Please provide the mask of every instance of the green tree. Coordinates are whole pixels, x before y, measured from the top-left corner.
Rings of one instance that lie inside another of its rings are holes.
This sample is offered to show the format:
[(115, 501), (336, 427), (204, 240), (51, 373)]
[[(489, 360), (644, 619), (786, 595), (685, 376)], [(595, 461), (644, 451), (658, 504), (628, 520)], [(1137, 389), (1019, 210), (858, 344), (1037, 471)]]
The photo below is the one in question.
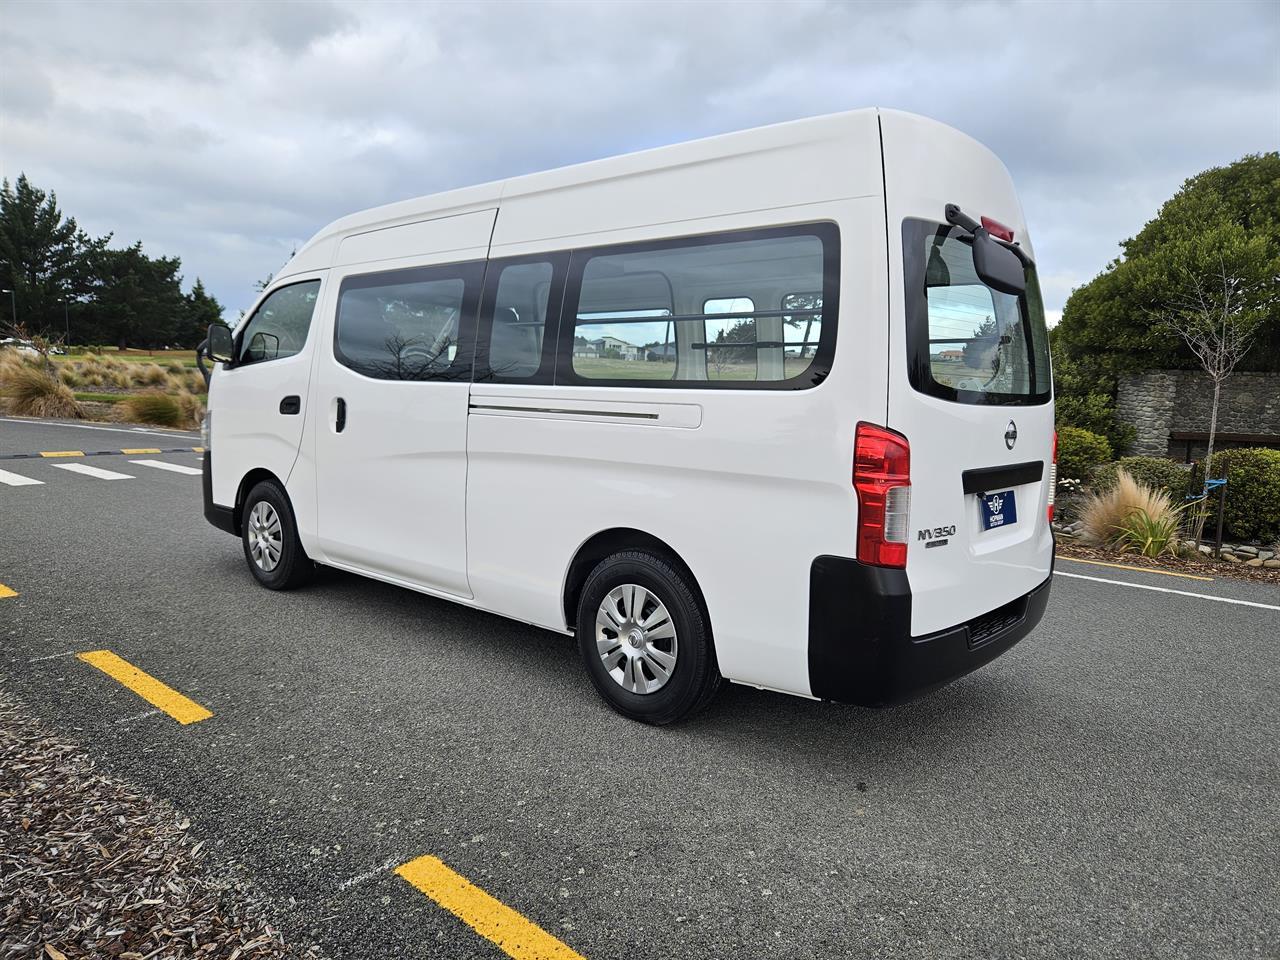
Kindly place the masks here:
[(4, 319), (18, 321), (33, 333), (61, 332), (70, 304), (84, 297), (94, 285), (88, 265), (91, 255), (103, 249), (110, 238), (90, 239), (78, 226), (74, 218), (65, 218), (58, 206), (56, 195), (39, 189), (30, 183), (24, 173), (12, 185), (6, 178), (0, 187), (0, 280), (4, 288), (13, 290), (17, 316)]
[(98, 251), (92, 259), (96, 285), (88, 311), (91, 326), (98, 333), (95, 339), (114, 343), (122, 350), (132, 346), (158, 347), (177, 343), (189, 306), (181, 291), (180, 259), (167, 257), (151, 258), (145, 255), (139, 242), (125, 249), (105, 249)]
[(222, 321), (223, 308), (220, 303), (207, 292), (201, 280), (197, 278), (189, 294), (186, 295), (183, 316), (175, 337), (175, 344), (185, 348), (194, 348), (206, 337), (208, 325)]
[[(1118, 373), (1157, 368), (1195, 368), (1201, 364), (1183, 339), (1171, 333), (1167, 318), (1198, 297), (1207, 284), (1227, 276), (1244, 295), (1239, 310), (1255, 319), (1253, 348), (1241, 364), (1241, 369), (1280, 370), (1280, 297), (1276, 297), (1280, 268), (1280, 152), (1247, 156), (1226, 167), (1213, 168), (1189, 179), (1137, 235), (1121, 243), (1122, 253), (1094, 279), (1071, 293), (1052, 338), (1059, 422), (1102, 432), (1121, 448), (1111, 412)], [(1102, 423), (1110, 414), (1113, 424)]]

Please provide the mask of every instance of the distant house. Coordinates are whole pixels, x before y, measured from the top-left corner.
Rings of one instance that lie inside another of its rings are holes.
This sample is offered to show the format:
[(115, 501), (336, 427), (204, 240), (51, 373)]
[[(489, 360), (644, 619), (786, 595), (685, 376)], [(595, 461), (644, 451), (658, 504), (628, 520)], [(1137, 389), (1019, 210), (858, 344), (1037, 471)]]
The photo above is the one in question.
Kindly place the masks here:
[(575, 343), (573, 349), (573, 357), (596, 358), (601, 356), (601, 351), (599, 341), (582, 343)]
[(946, 362), (961, 362), (964, 357), (963, 350), (950, 349), (941, 351), (934, 356), (939, 360)]
[(599, 348), (598, 356), (615, 356), (624, 360), (639, 360), (643, 349), (616, 337), (606, 336), (595, 341), (591, 344)]

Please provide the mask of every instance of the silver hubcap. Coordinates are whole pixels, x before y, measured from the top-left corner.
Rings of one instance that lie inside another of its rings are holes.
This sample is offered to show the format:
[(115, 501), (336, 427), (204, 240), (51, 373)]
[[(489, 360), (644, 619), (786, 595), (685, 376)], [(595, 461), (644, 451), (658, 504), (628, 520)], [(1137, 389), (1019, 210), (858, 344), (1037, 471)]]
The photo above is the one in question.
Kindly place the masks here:
[(272, 572), (279, 563), (282, 546), (282, 530), (280, 520), (272, 505), (264, 500), (254, 505), (250, 512), (247, 532), (250, 555), (257, 566), (265, 572)]
[(597, 614), (595, 632), (598, 652), (606, 670), (613, 679), (627, 691), (638, 694), (652, 693), (662, 688), (670, 678), (675, 667), (678, 652), (677, 635), (668, 610), (659, 598), (641, 585), (625, 584), (610, 591), (601, 603)]

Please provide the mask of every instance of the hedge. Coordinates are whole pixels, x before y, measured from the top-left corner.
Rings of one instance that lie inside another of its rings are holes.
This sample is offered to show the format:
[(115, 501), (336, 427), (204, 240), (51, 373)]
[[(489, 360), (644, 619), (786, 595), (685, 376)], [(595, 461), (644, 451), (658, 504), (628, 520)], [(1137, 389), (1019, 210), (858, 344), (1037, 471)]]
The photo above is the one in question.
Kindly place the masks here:
[(1228, 479), (1224, 511), (1224, 525), (1231, 540), (1256, 540), (1268, 545), (1280, 541), (1280, 450), (1264, 448), (1237, 448), (1214, 453), (1210, 474), (1214, 477), (1224, 476)]
[(1103, 464), (1094, 471), (1094, 486), (1101, 491), (1109, 490), (1115, 483), (1117, 471), (1122, 468), (1137, 481), (1147, 486), (1167, 493), (1175, 506), (1181, 504), (1189, 491), (1190, 473), (1189, 465), (1179, 464), (1165, 458), (1146, 456), (1132, 456), (1122, 458), (1111, 463)]
[(1067, 479), (1087, 480), (1092, 476), (1094, 468), (1111, 460), (1112, 456), (1112, 448), (1110, 442), (1103, 436), (1081, 428), (1065, 426), (1058, 429), (1058, 468), (1057, 475), (1060, 480)]

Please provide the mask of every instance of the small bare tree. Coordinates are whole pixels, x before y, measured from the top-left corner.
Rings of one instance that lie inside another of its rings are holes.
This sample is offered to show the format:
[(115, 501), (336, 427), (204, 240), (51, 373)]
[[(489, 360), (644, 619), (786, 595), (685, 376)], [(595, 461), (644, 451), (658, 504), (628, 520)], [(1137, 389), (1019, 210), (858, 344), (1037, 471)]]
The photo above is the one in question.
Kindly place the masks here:
[[(1220, 255), (1217, 269), (1210, 273), (1185, 272), (1188, 287), (1162, 318), (1162, 325), (1179, 336), (1197, 358), (1213, 384), (1213, 393), (1204, 476), (1207, 485), (1215, 443), (1222, 386), (1232, 375), (1236, 367), (1252, 346), (1259, 324), (1257, 308), (1259, 285), (1235, 275)], [(1202, 533), (1205, 514), (1200, 510), (1195, 532), (1197, 541)]]

